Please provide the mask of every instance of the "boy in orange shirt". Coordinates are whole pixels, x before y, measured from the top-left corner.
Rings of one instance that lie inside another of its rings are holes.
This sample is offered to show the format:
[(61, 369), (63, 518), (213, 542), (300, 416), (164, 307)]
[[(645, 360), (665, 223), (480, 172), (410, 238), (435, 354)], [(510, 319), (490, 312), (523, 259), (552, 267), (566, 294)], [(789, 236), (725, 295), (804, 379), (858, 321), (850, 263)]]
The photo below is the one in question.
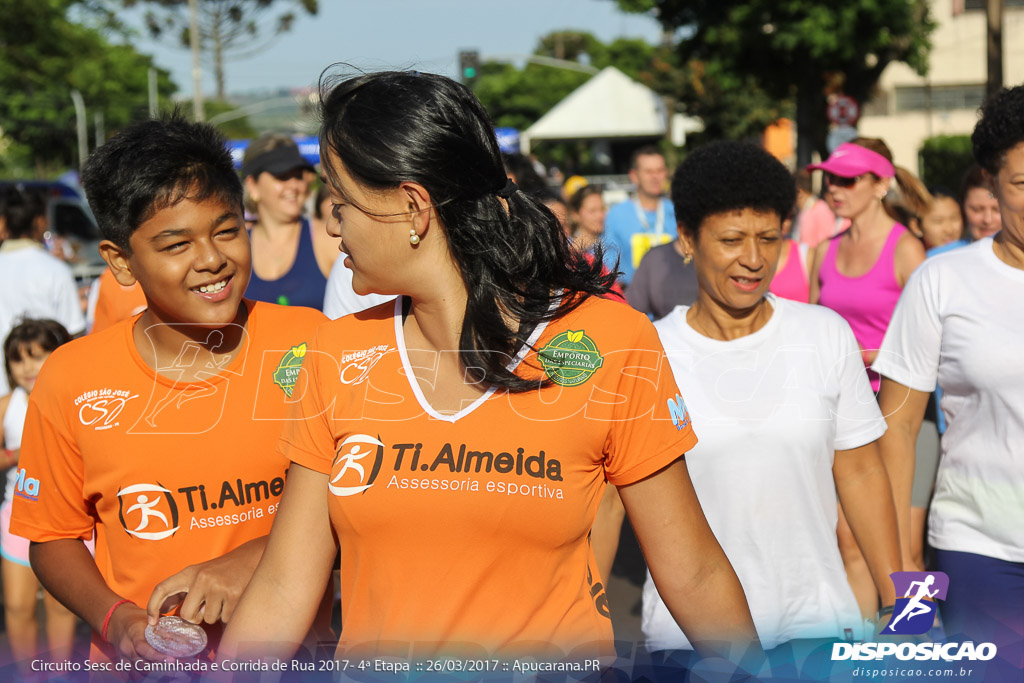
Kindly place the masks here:
[[(325, 317), (316, 311), (243, 300), (251, 269), (250, 247), (243, 220), (242, 187), (222, 138), (213, 128), (176, 117), (132, 125), (95, 152), (83, 171), (84, 185), (105, 237), (100, 249), (119, 285), (139, 283), (147, 299), (145, 312), (67, 345), (49, 358), (29, 403), (22, 449), (24, 490), (15, 500), (12, 531), (33, 541), (29, 559), (41, 582), (54, 596), (93, 627), (93, 660), (102, 652), (108, 660), (165, 660), (143, 637), (149, 617), (180, 599), (179, 614), (187, 620), (215, 625), (226, 622), (261, 556), (284, 484), (288, 462), (273, 450), (305, 353), (305, 342)], [(95, 562), (83, 545), (96, 532)], [(208, 628), (215, 643), (218, 627)]]

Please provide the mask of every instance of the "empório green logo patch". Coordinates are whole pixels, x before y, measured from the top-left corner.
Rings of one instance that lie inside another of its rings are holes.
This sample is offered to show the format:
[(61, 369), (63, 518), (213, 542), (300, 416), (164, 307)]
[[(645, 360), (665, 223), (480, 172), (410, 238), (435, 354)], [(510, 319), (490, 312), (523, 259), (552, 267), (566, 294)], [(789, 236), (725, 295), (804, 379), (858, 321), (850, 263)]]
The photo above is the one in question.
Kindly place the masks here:
[(538, 359), (546, 374), (554, 383), (564, 387), (576, 386), (586, 382), (603, 364), (603, 358), (594, 342), (583, 330), (575, 331), (570, 330), (553, 337), (538, 353)]
[(294, 346), (286, 353), (282, 357), (272, 376), (273, 381), (280, 387), (289, 398), (292, 396), (292, 392), (300, 371), (306, 351), (306, 343), (303, 343), (298, 346)]

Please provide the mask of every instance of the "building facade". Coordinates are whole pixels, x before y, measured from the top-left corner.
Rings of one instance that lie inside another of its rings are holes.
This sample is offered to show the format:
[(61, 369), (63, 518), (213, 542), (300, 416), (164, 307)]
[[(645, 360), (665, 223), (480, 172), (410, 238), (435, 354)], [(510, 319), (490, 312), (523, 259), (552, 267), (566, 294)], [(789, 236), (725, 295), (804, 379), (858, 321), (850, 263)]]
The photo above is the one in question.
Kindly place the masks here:
[[(987, 77), (986, 26), (985, 0), (932, 0), (931, 5), (932, 18), (938, 24), (931, 37), (930, 69), (927, 76), (921, 77), (904, 63), (891, 63), (882, 74), (875, 97), (864, 107), (858, 126), (860, 135), (883, 138), (892, 150), (896, 164), (912, 170), (918, 169), (918, 153), (925, 139), (938, 135), (970, 134), (977, 120), (978, 109), (984, 100)], [(1007, 87), (1024, 83), (1024, 0), (1004, 0), (1003, 34), (1003, 67), (1004, 83)]]

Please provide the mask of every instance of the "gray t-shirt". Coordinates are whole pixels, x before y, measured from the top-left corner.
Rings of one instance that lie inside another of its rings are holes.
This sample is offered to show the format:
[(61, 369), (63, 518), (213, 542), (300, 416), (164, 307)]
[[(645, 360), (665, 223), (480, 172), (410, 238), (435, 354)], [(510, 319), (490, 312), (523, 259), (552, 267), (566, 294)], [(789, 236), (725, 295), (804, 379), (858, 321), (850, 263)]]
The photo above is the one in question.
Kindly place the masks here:
[(647, 314), (656, 320), (662, 318), (679, 305), (691, 305), (696, 301), (698, 289), (694, 266), (685, 264), (682, 256), (677, 252), (673, 243), (654, 247), (644, 256), (630, 284), (626, 289), (626, 299), (633, 308)]

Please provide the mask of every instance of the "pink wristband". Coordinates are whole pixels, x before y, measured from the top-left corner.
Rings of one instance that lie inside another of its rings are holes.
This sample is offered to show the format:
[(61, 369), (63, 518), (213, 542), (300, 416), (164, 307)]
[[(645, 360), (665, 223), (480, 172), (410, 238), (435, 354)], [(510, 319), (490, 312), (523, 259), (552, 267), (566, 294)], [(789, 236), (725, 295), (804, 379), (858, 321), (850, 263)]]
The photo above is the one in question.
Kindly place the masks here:
[(125, 599), (121, 599), (113, 604), (108, 611), (103, 621), (100, 634), (103, 641), (108, 643), (107, 634), (110, 620), (115, 610), (121, 605), (132, 602), (131, 600)]

